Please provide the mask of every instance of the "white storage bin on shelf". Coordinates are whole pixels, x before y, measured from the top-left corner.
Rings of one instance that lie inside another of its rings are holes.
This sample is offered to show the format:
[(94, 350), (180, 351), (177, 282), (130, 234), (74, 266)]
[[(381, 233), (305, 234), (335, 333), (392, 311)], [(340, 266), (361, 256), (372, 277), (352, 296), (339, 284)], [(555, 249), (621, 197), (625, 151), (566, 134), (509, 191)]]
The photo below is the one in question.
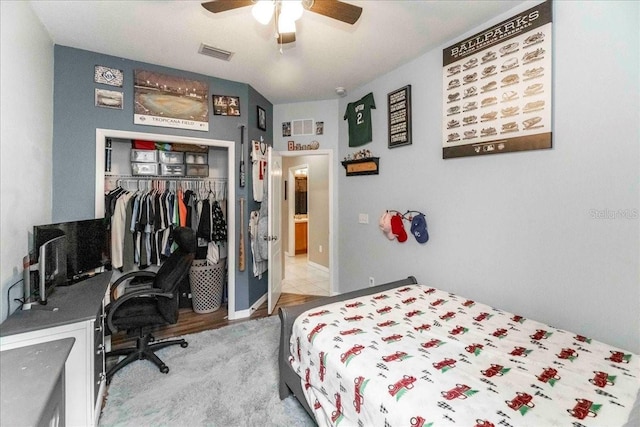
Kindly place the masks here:
[(184, 153), (180, 152), (175, 152), (159, 151), (159, 159), (160, 163), (169, 164), (180, 164), (184, 163)]
[(185, 164), (160, 164), (160, 175), (165, 176), (185, 176)]
[(191, 152), (187, 152), (185, 156), (185, 163), (190, 164), (197, 164), (201, 165), (209, 163), (208, 162), (208, 154), (206, 153)]
[(209, 169), (208, 165), (199, 165), (187, 164), (186, 167), (186, 175), (188, 176), (203, 177), (208, 177), (209, 175)]
[(141, 163), (135, 162), (131, 163), (132, 175), (138, 176), (139, 175), (158, 175), (158, 163)]
[(192, 297), (192, 303), (194, 312), (199, 313), (209, 313), (218, 310), (221, 306), (226, 273), (225, 269), (226, 265), (226, 258), (214, 265), (207, 265), (206, 260), (194, 260), (190, 269), (189, 275)]
[(147, 150), (131, 149), (131, 162), (152, 163), (158, 163), (158, 150)]

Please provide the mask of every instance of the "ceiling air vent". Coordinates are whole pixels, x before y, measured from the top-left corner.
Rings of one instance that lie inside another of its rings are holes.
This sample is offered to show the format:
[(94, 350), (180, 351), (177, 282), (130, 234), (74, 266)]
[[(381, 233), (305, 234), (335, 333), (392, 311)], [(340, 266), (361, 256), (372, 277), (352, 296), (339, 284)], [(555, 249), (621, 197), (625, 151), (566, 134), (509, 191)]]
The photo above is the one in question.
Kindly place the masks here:
[(221, 49), (201, 43), (199, 50), (199, 53), (205, 55), (215, 58), (223, 60), (228, 61), (230, 60), (234, 53)]

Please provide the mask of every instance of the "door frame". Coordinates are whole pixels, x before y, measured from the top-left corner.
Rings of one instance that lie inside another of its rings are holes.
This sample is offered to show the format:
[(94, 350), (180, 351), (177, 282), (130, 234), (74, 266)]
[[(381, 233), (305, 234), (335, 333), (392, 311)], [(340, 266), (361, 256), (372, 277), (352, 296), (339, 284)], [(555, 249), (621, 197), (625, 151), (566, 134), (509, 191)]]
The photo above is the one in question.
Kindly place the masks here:
[[(268, 271), (267, 310), (268, 315), (272, 314), (282, 293), (282, 281), (284, 277), (284, 267), (282, 233), (282, 214), (283, 184), (284, 180), (282, 162), (282, 156), (271, 147), (268, 147), (267, 158), (268, 165), (267, 178), (268, 193), (267, 200), (263, 200), (262, 203), (267, 203), (268, 213), (268, 233), (267, 237), (268, 245)], [(274, 168), (274, 163), (279, 165), (278, 169)]]
[[(227, 214), (226, 221), (228, 230), (236, 230), (235, 220), (236, 210), (236, 180), (235, 141), (200, 138), (174, 135), (96, 128), (96, 150), (95, 157), (96, 161), (95, 194), (95, 218), (102, 218), (104, 214), (104, 186), (105, 142), (106, 138), (123, 139), (136, 139), (178, 143), (203, 145), (227, 149), (228, 174), (227, 179)], [(228, 256), (227, 260), (228, 280), (228, 318), (232, 320), (237, 318), (235, 305), (236, 239), (235, 232), (230, 232), (227, 237)]]
[[(335, 201), (334, 196), (335, 192), (334, 173), (334, 154), (333, 150), (327, 149), (321, 149), (317, 150), (283, 151), (277, 153), (283, 157), (291, 157), (314, 156), (321, 155), (328, 156), (328, 172), (327, 170), (328, 180), (329, 218), (329, 249), (330, 253), (329, 260), (329, 294), (334, 296), (335, 292), (335, 283), (337, 283), (337, 274), (338, 266), (336, 253), (337, 249), (337, 232), (336, 228), (337, 223), (335, 219)], [(288, 221), (293, 221), (293, 218), (288, 218)]]

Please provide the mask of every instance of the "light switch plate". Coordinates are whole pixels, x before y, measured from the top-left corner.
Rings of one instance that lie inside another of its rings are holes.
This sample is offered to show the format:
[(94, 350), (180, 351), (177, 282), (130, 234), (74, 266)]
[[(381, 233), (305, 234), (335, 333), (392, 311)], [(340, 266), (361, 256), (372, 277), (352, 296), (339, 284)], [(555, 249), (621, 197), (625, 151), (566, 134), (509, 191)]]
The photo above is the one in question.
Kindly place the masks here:
[(358, 222), (362, 224), (367, 224), (369, 223), (369, 219), (368, 214), (362, 213), (360, 213), (359, 216)]

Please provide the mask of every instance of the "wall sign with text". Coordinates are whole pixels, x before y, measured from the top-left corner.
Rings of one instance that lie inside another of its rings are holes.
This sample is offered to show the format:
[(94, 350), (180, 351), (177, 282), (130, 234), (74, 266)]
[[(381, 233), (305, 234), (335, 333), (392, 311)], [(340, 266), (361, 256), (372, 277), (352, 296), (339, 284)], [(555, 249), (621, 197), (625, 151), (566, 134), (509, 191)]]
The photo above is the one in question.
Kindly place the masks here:
[(442, 138), (443, 158), (447, 158), (551, 148), (552, 144), (551, 121), (552, 117), (552, 16), (551, 1), (547, 1), (443, 50), (443, 133)]
[(389, 137), (388, 148), (392, 148), (411, 144), (411, 85), (406, 86), (388, 94), (388, 115)]

